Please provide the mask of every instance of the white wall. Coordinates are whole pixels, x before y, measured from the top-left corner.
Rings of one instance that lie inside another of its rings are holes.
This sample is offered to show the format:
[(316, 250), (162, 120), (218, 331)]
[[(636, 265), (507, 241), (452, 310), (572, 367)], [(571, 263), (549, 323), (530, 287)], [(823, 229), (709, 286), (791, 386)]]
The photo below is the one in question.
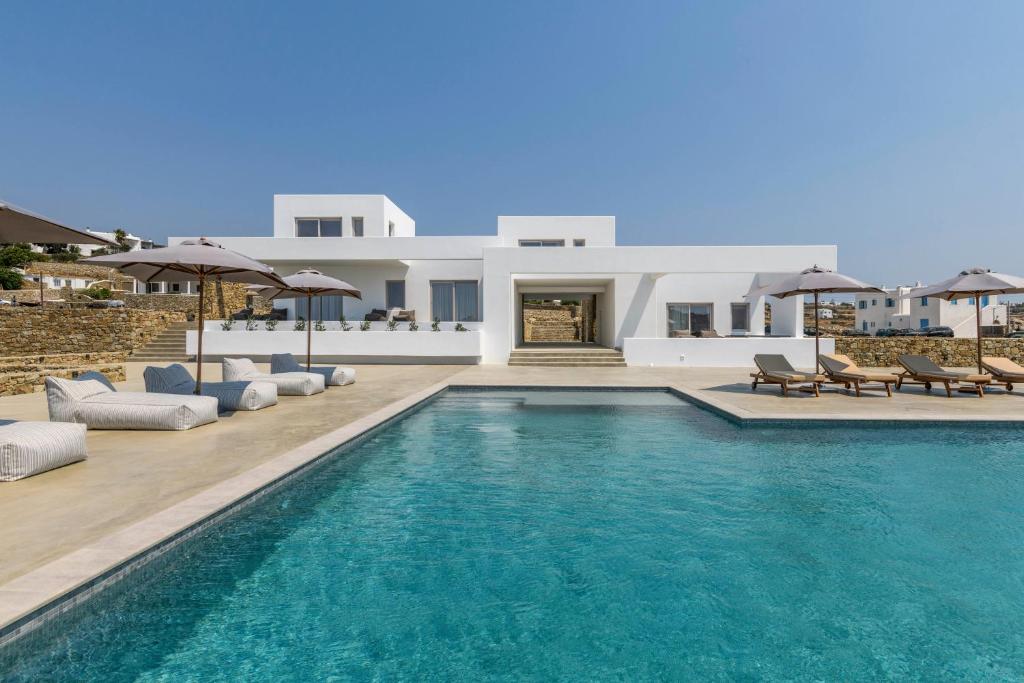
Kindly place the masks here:
[(342, 237), (353, 237), (351, 217), (362, 217), (364, 221), (364, 237), (388, 237), (388, 221), (395, 222), (395, 236), (411, 237), (415, 235), (415, 222), (385, 195), (274, 195), (274, 237), (296, 237), (296, 218), (343, 218)]
[[(624, 343), (623, 352), (627, 365), (637, 366), (692, 367), (753, 367), (754, 354), (784, 354), (795, 367), (809, 369), (815, 367), (815, 343), (813, 338), (738, 338), (672, 338), (627, 338)], [(820, 353), (834, 353), (836, 341), (832, 338), (820, 338)]]
[(498, 216), (498, 234), (502, 246), (517, 247), (521, 239), (564, 239), (566, 247), (573, 248), (573, 239), (585, 239), (587, 247), (606, 247), (615, 246), (615, 216)]

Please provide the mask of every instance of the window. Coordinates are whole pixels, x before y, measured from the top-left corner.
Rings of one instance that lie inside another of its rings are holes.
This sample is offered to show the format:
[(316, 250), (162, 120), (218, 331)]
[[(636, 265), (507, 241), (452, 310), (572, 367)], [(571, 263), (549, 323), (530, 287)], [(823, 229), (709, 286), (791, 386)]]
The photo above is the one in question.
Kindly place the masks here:
[(573, 246), (576, 247), (585, 247), (586, 245), (586, 240), (584, 239), (574, 239), (573, 242)]
[(352, 228), (354, 237), (364, 237), (364, 219), (361, 217), (352, 217)]
[(157, 294), (162, 292), (162, 283), (156, 282), (147, 282), (146, 285), (146, 294)]
[(928, 306), (928, 297), (921, 297), (921, 306)]
[(876, 327), (876, 322), (872, 321), (870, 324), (871, 329)]
[(745, 332), (749, 331), (749, 303), (733, 303), (730, 305), (731, 313), (731, 330)]
[(392, 238), (395, 234), (395, 226), (394, 222), (390, 221), (389, 220), (388, 227), (388, 236)]
[(340, 218), (312, 218), (296, 219), (296, 236), (301, 237), (342, 237), (342, 219)]
[(969, 297), (967, 300), (968, 304), (973, 306), (975, 303), (975, 298), (973, 297)]
[(981, 298), (981, 304), (983, 307), (989, 305), (990, 298), (987, 294)]
[(872, 307), (877, 306), (877, 299), (872, 299), (871, 301), (871, 305)]
[(388, 309), (396, 308), (405, 309), (405, 280), (400, 281), (386, 281), (386, 296), (385, 307)]
[(668, 336), (673, 337), (693, 335), (698, 332), (710, 330), (712, 326), (712, 304), (668, 303), (667, 308)]
[(867, 304), (866, 300), (860, 300), (862, 301), (858, 301), (858, 308), (862, 310), (866, 309), (867, 305)]
[(565, 247), (565, 240), (544, 240), (538, 239), (536, 240), (519, 240), (519, 247)]
[(954, 299), (950, 301), (951, 306), (952, 305), (957, 305), (959, 304), (959, 300)]
[(890, 308), (896, 307), (895, 306), (895, 300), (892, 298), (886, 298), (885, 301), (885, 307)]
[(929, 327), (929, 319), (925, 318), (919, 320), (919, 327), (922, 329)]
[(867, 321), (863, 321), (862, 324), (862, 329), (863, 331), (867, 331), (868, 329), (868, 325)]
[(474, 322), (479, 321), (478, 283), (474, 281), (432, 281), (430, 285), (431, 289), (431, 318), (443, 321)]

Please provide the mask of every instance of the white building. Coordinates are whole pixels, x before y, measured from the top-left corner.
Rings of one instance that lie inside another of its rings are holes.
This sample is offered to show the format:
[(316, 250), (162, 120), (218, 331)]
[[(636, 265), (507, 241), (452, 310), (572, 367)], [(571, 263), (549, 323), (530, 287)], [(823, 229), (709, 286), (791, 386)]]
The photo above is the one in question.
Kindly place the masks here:
[[(919, 282), (912, 286), (882, 287), (884, 294), (870, 293), (858, 293), (855, 297), (856, 328), (874, 334), (883, 329), (921, 329), (940, 326), (952, 328), (955, 337), (976, 337), (975, 299), (971, 298), (949, 301), (932, 297), (919, 297), (914, 294), (924, 286)], [(1006, 304), (1000, 304), (997, 295), (981, 297), (982, 326), (1006, 325), (1008, 321), (1008, 309)]]
[[(772, 300), (772, 329), (765, 335), (765, 297), (748, 301), (745, 296), (750, 290), (814, 264), (836, 268), (836, 246), (683, 246), (617, 247), (614, 216), (498, 216), (496, 234), (473, 236), (416, 236), (415, 221), (384, 195), (279, 195), (274, 198), (273, 237), (208, 237), (224, 246), (271, 265), (282, 276), (310, 267), (347, 281), (362, 291), (362, 301), (327, 297), (315, 301), (311, 317), (303, 302), (280, 302), (290, 317), (322, 319), (327, 330), (314, 333), (313, 354), (321, 359), (424, 362), (427, 358), (464, 362), (506, 363), (512, 351), (523, 344), (523, 300), (576, 300), (587, 313), (577, 342), (622, 349), (627, 363), (637, 365), (750, 365), (755, 352), (787, 352), (795, 363), (813, 365), (813, 340), (803, 340), (803, 298)], [(282, 325), (275, 332), (224, 330), (214, 321), (204, 337), (204, 350), (212, 355), (264, 356), (279, 350), (305, 351), (304, 336), (288, 332), (292, 324)], [(388, 332), (384, 322), (373, 322), (368, 331), (341, 332), (340, 317), (357, 326), (374, 308), (413, 310), (421, 331), (409, 332), (405, 323)], [(706, 330), (715, 332), (722, 339), (694, 338)], [(440, 333), (429, 330), (433, 319), (439, 320)], [(454, 332), (457, 322), (468, 332)]]

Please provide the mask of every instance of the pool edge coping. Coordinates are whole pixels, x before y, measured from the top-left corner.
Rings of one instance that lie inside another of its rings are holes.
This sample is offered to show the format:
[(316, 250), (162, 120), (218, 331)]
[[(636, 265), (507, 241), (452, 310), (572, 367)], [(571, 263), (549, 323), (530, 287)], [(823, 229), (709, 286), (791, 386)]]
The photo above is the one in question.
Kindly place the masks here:
[(700, 395), (699, 391), (672, 384), (626, 385), (598, 385), (474, 384), (460, 383), (452, 378), (445, 379), (307, 442), (249, 470), (218, 483), (201, 492), (0, 585), (0, 648), (5, 646), (81, 604), (106, 587), (283, 484), (337, 451), (354, 447), (372, 434), (448, 391), (525, 390), (579, 391), (663, 391), (739, 426), (908, 424), (945, 425), (1011, 425), (1024, 423), (1024, 417), (984, 420), (956, 417), (840, 417), (818, 414), (783, 416), (759, 416), (741, 408)]

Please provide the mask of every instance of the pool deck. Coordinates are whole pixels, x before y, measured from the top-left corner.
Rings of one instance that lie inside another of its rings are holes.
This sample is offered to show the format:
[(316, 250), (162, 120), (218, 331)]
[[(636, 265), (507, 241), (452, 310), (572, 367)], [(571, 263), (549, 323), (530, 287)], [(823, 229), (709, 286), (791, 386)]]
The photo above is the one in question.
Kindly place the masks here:
[[(91, 580), (120, 570), (127, 560), (192, 527), (339, 445), (393, 417), (448, 386), (666, 387), (674, 390), (737, 422), (759, 424), (792, 420), (847, 421), (1024, 422), (1024, 396), (994, 389), (983, 398), (968, 394), (925, 393), (921, 386), (909, 386), (890, 399), (881, 391), (868, 391), (859, 399), (830, 386), (820, 398), (794, 392), (784, 399), (773, 385), (750, 391), (749, 369), (626, 368), (546, 368), (491, 366), (358, 366), (358, 383), (311, 397), (282, 397), (278, 406), (255, 412), (241, 412), (223, 416), (218, 423), (185, 432), (89, 431), (89, 460), (16, 482), (0, 483), (0, 514), (5, 521), (0, 534), (0, 639), (16, 634), (12, 627), (36, 616), (41, 606), (73, 591), (85, 596)], [(36, 394), (0, 398), (0, 417), (25, 420), (46, 420), (45, 395)], [(121, 390), (142, 390), (142, 364), (131, 364)], [(204, 368), (206, 379), (219, 380), (219, 363)]]

